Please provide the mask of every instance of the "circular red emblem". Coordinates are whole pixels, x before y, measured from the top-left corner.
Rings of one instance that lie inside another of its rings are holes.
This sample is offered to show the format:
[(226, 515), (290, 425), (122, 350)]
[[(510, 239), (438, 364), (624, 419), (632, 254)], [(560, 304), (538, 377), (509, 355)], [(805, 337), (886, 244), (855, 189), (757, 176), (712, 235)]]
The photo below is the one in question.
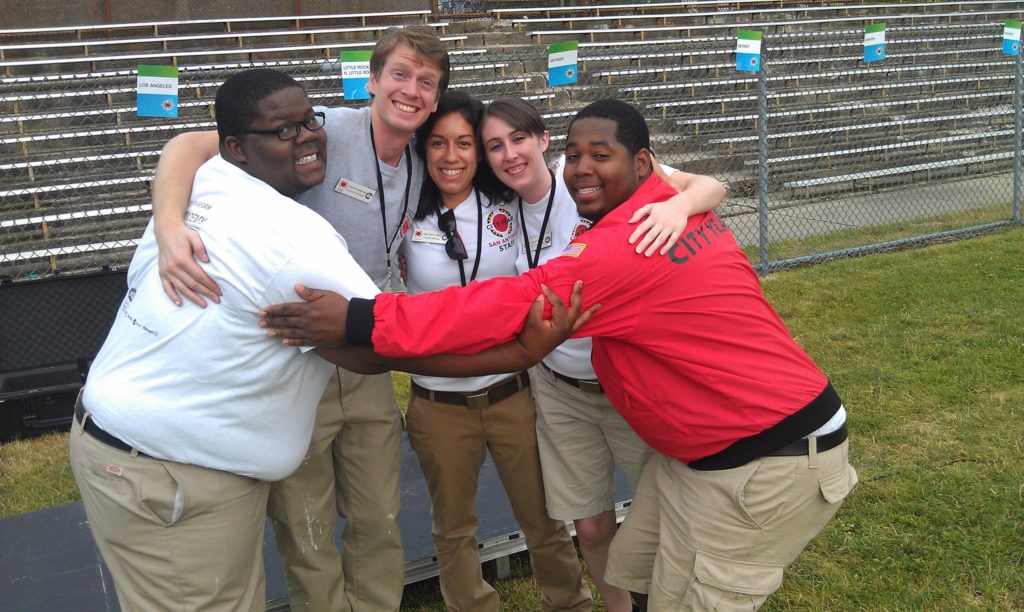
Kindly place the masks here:
[(509, 220), (508, 216), (501, 212), (495, 214), (492, 220), (493, 227), (499, 232), (503, 233), (508, 230), (509, 226)]

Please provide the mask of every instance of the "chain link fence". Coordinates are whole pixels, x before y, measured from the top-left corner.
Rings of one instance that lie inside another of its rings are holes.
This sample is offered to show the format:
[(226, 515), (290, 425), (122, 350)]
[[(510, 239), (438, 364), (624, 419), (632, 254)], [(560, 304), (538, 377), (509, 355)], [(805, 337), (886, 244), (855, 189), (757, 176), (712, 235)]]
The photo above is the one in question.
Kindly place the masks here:
[[(804, 13), (769, 14), (750, 28), (763, 31), (763, 73), (738, 72), (735, 64), (736, 26), (727, 19), (664, 18), (651, 25), (606, 19), (525, 23), (507, 17), (448, 22), (427, 16), (451, 50), (453, 86), (486, 101), (502, 95), (523, 96), (542, 110), (558, 153), (573, 112), (595, 99), (611, 96), (633, 102), (648, 119), (659, 159), (682, 170), (716, 176), (731, 188), (721, 213), (761, 270), (1019, 223), (1020, 107), (1019, 63), (1000, 52), (1003, 4), (989, 3), (993, 10), (970, 12), (948, 9), (907, 18), (889, 14), (884, 62), (863, 62), (864, 18)], [(366, 102), (343, 99), (338, 54), (341, 48), (370, 48), (383, 25), (357, 30), (324, 22), (292, 29), (229, 25), (231, 34), (223, 37), (224, 25), (178, 26), (169, 34), (113, 30), (91, 35), (107, 43), (91, 46), (69, 34), (0, 37), (0, 278), (7, 282), (125, 267), (150, 215), (150, 184), (161, 146), (173, 135), (187, 130), (213, 129), (212, 104), (218, 85), (233, 72), (252, 66), (273, 66), (291, 74), (305, 86), (315, 104), (360, 106)], [(175, 119), (137, 118), (135, 94), (138, 64), (176, 64), (179, 68), (179, 116)], [(578, 83), (566, 87), (547, 86), (548, 43), (578, 39)], [(459, 10), (482, 12), (483, 7), (466, 3)], [(569, 24), (575, 34), (557, 32)]]

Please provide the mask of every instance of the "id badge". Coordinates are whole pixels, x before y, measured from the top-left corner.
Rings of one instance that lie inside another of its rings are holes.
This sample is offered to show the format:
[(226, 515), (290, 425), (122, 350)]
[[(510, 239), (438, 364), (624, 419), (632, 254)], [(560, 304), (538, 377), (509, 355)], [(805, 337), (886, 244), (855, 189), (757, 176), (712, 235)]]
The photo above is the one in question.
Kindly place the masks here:
[(347, 196), (361, 202), (368, 203), (374, 198), (376, 191), (368, 187), (363, 186), (348, 179), (342, 178), (337, 184), (334, 190), (339, 193)]
[(435, 244), (445, 244), (447, 241), (447, 237), (444, 233), (440, 231), (417, 228), (412, 232), (411, 239), (414, 242), (421, 242)]
[[(531, 253), (535, 253), (538, 248), (538, 243), (540, 243), (540, 249), (546, 249), (552, 245), (552, 237), (551, 233), (546, 233), (542, 239), (536, 238), (531, 240), (529, 247)], [(527, 252), (524, 250), (528, 247), (524, 244), (520, 248), (520, 252)]]

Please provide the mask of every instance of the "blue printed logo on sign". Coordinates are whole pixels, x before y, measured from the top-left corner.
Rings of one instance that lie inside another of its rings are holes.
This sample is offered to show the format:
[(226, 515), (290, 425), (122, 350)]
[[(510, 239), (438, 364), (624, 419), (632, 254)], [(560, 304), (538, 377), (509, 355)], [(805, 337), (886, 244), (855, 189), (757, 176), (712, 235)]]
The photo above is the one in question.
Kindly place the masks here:
[(884, 45), (874, 45), (865, 47), (864, 52), (864, 61), (867, 62), (877, 61), (885, 59), (885, 49)]
[(565, 66), (552, 68), (549, 71), (549, 85), (552, 86), (562, 85), (574, 83), (577, 81), (576, 76), (576, 66), (574, 65), (566, 68)]

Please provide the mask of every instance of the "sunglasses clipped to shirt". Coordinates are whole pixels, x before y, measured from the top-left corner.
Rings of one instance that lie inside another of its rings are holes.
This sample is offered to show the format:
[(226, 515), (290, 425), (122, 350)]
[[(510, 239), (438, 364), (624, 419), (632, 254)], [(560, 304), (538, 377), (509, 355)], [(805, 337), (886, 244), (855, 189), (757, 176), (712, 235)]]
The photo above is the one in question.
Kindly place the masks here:
[(287, 123), (271, 130), (245, 130), (237, 132), (240, 134), (261, 134), (276, 135), (281, 141), (288, 141), (297, 138), (303, 127), (312, 132), (322, 129), (325, 124), (325, 112), (315, 112), (312, 116), (304, 120)]
[(454, 210), (450, 209), (438, 216), (438, 227), (446, 235), (445, 249), (446, 253), (451, 260), (461, 260), (468, 259), (468, 254), (465, 246), (461, 238), (456, 231), (456, 220)]

